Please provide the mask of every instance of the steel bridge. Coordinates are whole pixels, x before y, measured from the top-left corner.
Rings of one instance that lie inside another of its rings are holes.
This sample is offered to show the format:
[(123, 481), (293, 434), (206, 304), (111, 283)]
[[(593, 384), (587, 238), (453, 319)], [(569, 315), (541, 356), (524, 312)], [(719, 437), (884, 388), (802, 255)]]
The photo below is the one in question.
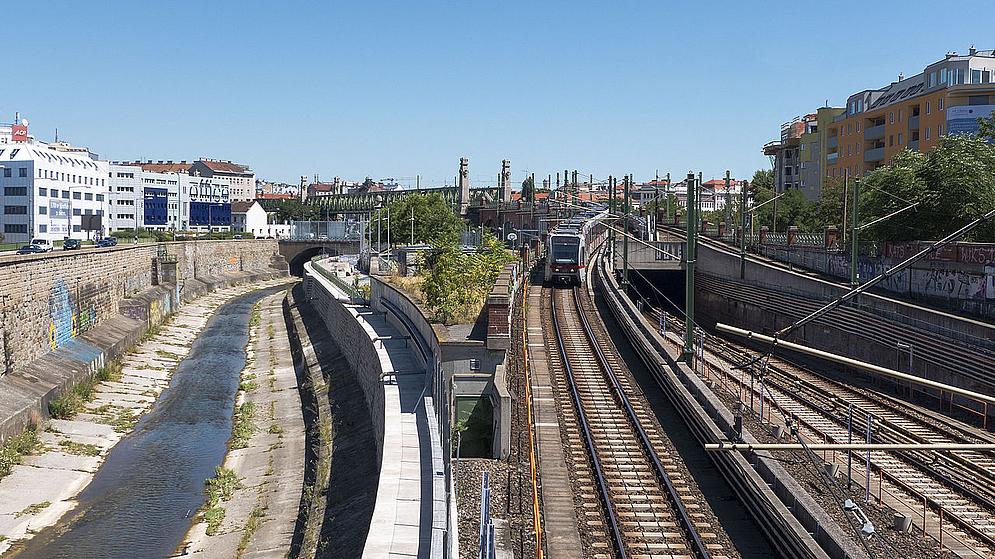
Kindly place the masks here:
[[(323, 218), (335, 214), (356, 214), (371, 213), (382, 207), (407, 196), (414, 195), (440, 194), (451, 205), (455, 208), (460, 208), (460, 189), (457, 185), (432, 188), (424, 188), (416, 190), (404, 190), (325, 195), (309, 198), (307, 203), (317, 207), (319, 216)], [(499, 200), (501, 193), (500, 187), (469, 188), (469, 205), (478, 205)]]

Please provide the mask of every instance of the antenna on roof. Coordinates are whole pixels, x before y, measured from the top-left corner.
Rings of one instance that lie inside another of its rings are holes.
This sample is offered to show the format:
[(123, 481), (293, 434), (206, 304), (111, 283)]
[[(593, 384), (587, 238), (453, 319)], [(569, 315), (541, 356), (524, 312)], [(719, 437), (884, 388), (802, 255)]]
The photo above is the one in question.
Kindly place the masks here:
[(58, 138), (58, 129), (56, 126), (55, 131), (55, 142), (57, 143), (59, 141)]

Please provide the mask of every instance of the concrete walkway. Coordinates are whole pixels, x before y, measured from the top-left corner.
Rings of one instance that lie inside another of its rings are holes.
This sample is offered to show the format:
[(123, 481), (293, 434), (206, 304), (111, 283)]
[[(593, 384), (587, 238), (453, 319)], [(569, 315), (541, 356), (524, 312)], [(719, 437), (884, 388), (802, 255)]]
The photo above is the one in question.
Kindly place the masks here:
[[(384, 429), (381, 466), (375, 506), (363, 554), (363, 559), (433, 557), (433, 546), (441, 553), (441, 538), (433, 545), (433, 533), (445, 528), (445, 488), (441, 451), (430, 394), (426, 395), (424, 364), (418, 360), (413, 340), (407, 340), (408, 332), (400, 332), (381, 313), (377, 313), (364, 306), (345, 303), (348, 298), (336, 286), (319, 275), (315, 275), (320, 285), (339, 299), (373, 342), (379, 360), (384, 394)], [(344, 348), (369, 346), (339, 339)]]
[(75, 497), (89, 484), (111, 448), (132, 430), (139, 416), (149, 411), (169, 381), (177, 365), (189, 352), (193, 341), (219, 306), (238, 295), (287, 281), (283, 279), (218, 290), (182, 307), (152, 336), (123, 357), (120, 375), (96, 386), (93, 400), (85, 404), (85, 410), (68, 420), (52, 420), (39, 436), (43, 446), (38, 453), (27, 457), (0, 481), (0, 556), (17, 540), (28, 539), (40, 529), (54, 524), (76, 505)]
[(235, 406), (251, 401), (254, 411), (252, 417), (253, 433), (246, 448), (230, 450), (223, 465), (235, 472), (239, 479), (239, 486), (230, 501), (219, 503), (226, 513), (217, 532), (211, 536), (206, 535), (207, 522), (200, 521), (188, 532), (186, 549), (188, 556), (208, 559), (286, 557), (293, 537), (300, 504), (304, 473), (305, 431), (297, 382), (282, 306), (284, 292), (263, 298), (252, 313), (260, 319), (250, 329), (246, 366), (242, 373), (242, 382)]

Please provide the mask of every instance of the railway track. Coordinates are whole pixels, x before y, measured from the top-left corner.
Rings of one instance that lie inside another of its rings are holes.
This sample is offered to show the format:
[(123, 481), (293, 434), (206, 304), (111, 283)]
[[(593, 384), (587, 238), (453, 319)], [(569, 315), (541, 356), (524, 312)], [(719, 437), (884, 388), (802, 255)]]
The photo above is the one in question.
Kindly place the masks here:
[[(658, 557), (736, 557), (735, 551), (725, 549), (728, 544), (700, 495), (688, 480), (685, 472), (654, 421), (653, 414), (625, 373), (625, 366), (600, 322), (586, 319), (593, 307), (587, 295), (578, 289), (553, 289), (544, 300), (548, 306), (544, 316), (547, 344), (556, 344), (549, 353), (554, 382), (560, 384), (561, 394), (569, 394), (569, 402), (561, 396), (561, 414), (568, 425), (575, 418), (577, 428), (566, 427), (565, 432), (573, 460), (573, 474), (582, 492), (577, 520), (587, 534), (587, 548), (592, 557), (610, 557), (647, 559)], [(592, 507), (591, 499), (600, 500), (600, 507)]]
[[(847, 443), (863, 441), (870, 420), (874, 443), (993, 443), (995, 436), (944, 417), (926, 414), (900, 400), (831, 380), (817, 373), (773, 357), (763, 378), (763, 387), (745, 371), (730, 368), (751, 359), (742, 347), (722, 339), (708, 336), (705, 341), (707, 369), (718, 374), (727, 391), (742, 402), (766, 402), (766, 418), (771, 416), (772, 408), (795, 420), (803, 434), (813, 442)], [(995, 462), (989, 453), (966, 451), (945, 453), (904, 453), (872, 452), (870, 456), (871, 472), (877, 471), (875, 496), (879, 499), (884, 492), (903, 500), (911, 511), (919, 510), (926, 522), (940, 523), (940, 510), (947, 523), (942, 530), (948, 539), (959, 542), (958, 551), (961, 556), (992, 557), (995, 551)], [(846, 463), (846, 452), (824, 457), (829, 462)], [(853, 453), (858, 467), (865, 462), (864, 453)], [(683, 324), (672, 320), (674, 331), (683, 332)], [(922, 508), (926, 506), (939, 514), (933, 519)], [(652, 310), (652, 316), (659, 321), (659, 310)]]

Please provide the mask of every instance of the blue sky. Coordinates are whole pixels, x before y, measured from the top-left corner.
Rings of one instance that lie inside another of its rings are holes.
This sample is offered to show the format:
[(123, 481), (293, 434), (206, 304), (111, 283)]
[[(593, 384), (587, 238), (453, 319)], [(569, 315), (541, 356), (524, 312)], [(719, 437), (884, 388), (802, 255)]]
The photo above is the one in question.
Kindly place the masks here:
[(30, 119), (32, 135), (51, 141), (57, 126), (61, 139), (88, 146), (106, 159), (188, 159), (205, 156), (250, 163), (260, 177), (293, 182), (302, 174), (351, 179), (396, 177), (406, 183), (420, 173), (426, 186), (453, 180), (459, 156), (469, 156), (472, 180), (493, 183), (502, 158), (510, 158), (516, 185), (531, 171), (539, 177), (567, 168), (601, 177), (632, 172), (639, 181), (670, 170), (677, 177), (692, 169), (717, 178), (728, 168), (739, 178), (769, 164), (760, 147), (777, 136), (779, 124), (826, 103), (840, 105), (854, 90), (885, 85), (901, 72), (912, 75), (950, 50), (989, 49), (994, 8), (983, 2), (951, 26), (947, 9), (934, 2), (878, 2), (858, 4), (851, 2), (499, 2), (12, 2), (4, 7), (6, 64), (0, 94), (0, 121), (11, 121), (15, 110)]

